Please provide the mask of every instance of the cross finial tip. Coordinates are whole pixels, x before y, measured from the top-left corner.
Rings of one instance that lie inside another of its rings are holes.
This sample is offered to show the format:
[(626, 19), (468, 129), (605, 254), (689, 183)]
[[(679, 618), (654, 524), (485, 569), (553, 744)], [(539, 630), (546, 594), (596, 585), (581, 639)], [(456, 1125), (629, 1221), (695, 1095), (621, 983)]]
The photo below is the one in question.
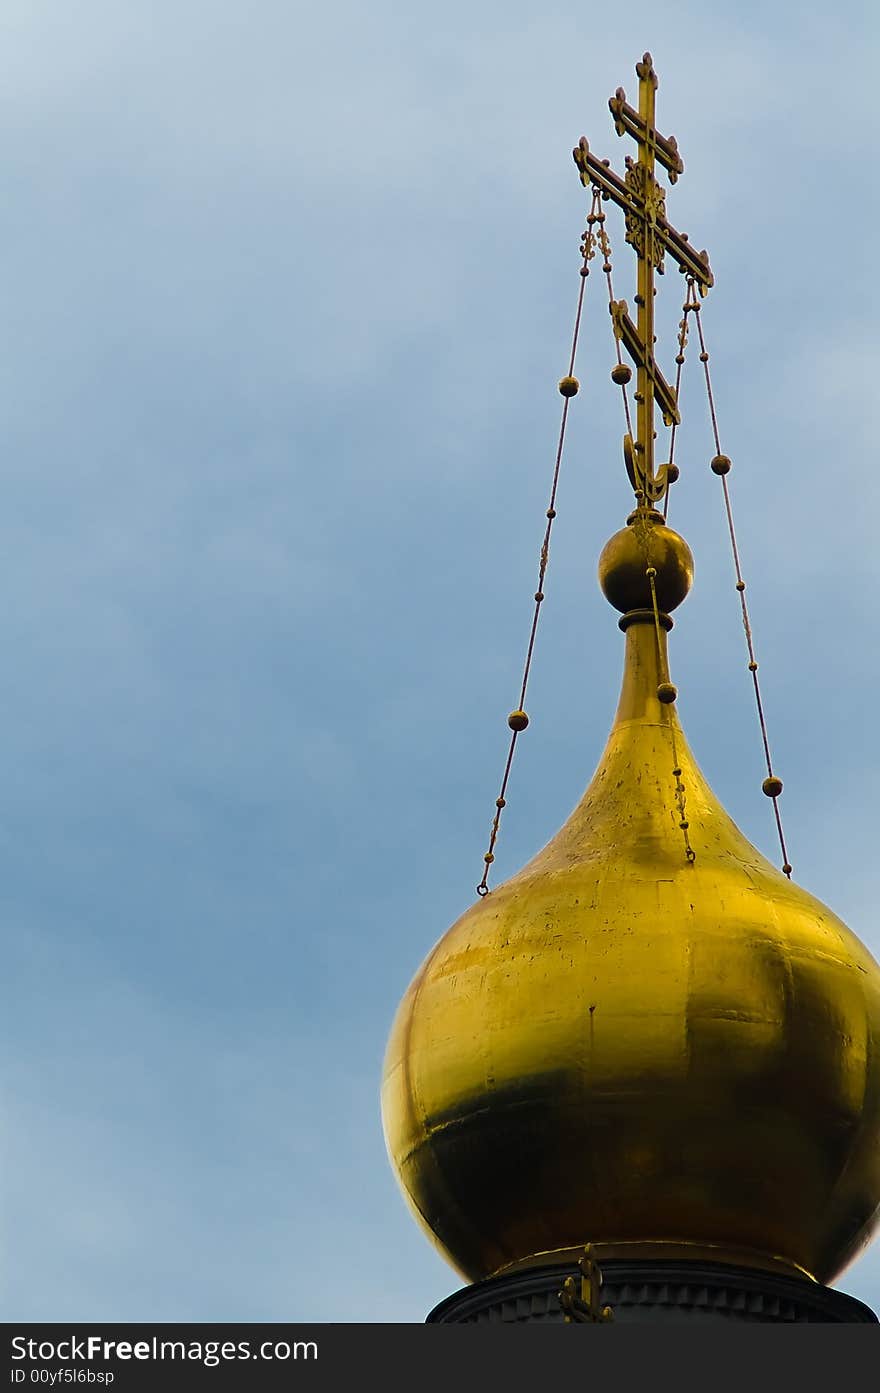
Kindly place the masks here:
[(658, 79), (653, 67), (653, 62), (652, 55), (646, 51), (642, 58), (641, 62), (637, 63), (635, 70), (637, 75), (641, 81), (648, 81), (656, 89), (658, 85)]

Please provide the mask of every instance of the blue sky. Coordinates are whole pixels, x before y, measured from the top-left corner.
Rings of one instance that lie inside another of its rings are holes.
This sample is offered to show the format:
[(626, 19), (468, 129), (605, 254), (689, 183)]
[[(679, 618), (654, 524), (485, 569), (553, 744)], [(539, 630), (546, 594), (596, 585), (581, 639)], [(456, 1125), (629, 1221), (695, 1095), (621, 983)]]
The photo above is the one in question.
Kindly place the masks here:
[[(241, 0), (9, 0), (0, 19), (3, 292), (0, 328), (0, 711), (0, 851), (7, 986), (3, 1016), (6, 1319), (415, 1321), (459, 1283), (411, 1224), (386, 1163), (377, 1109), (383, 1042), (400, 994), (431, 944), (472, 900), (518, 687), (577, 284), (577, 248), (587, 206), (569, 152), (579, 136), (623, 167), (606, 100), (649, 47), (660, 75), (659, 126), (678, 137), (687, 172), (668, 197), (670, 219), (710, 252), (717, 282), (704, 311), (774, 751), (794, 872), (879, 954), (876, 783), (877, 604), (874, 248), (877, 24), (867, 6), (719, 5), (578, 4), (309, 5)], [(606, 312), (593, 277), (529, 706), (495, 870), (503, 879), (550, 837), (578, 799), (600, 752), (616, 701), (622, 639), (595, 583), (595, 557), (628, 508)], [(695, 373), (685, 382), (673, 515), (696, 553), (697, 585), (676, 627), (672, 655), (685, 729), (714, 788), (755, 843), (776, 857), (742, 639), (703, 400)], [(880, 1247), (841, 1279), (851, 1293), (880, 1305)], [(613, 221), (618, 295), (633, 295), (622, 229)], [(666, 327), (679, 316), (681, 280), (666, 276)]]

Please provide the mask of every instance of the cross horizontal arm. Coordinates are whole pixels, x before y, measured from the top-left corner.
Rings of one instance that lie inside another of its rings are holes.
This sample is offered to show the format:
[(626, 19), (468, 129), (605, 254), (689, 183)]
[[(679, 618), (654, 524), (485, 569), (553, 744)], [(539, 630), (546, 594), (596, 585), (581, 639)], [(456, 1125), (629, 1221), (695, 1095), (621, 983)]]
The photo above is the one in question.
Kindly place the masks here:
[[(629, 134), (642, 144), (647, 144), (648, 134), (646, 123), (637, 111), (626, 102), (624, 89), (618, 88), (614, 96), (609, 99), (609, 108), (614, 118), (615, 128), (618, 135)], [(684, 172), (684, 165), (677, 147), (677, 142), (674, 137), (664, 137), (652, 129), (650, 137), (656, 157), (668, 172), (671, 184), (676, 183), (679, 175)]]
[[(585, 136), (573, 152), (575, 162), (579, 170), (582, 183), (587, 188), (591, 183), (625, 211), (642, 218), (643, 210), (623, 181), (614, 172), (607, 163), (598, 160), (590, 151)], [(678, 264), (683, 274), (692, 276), (703, 295), (715, 283), (706, 251), (696, 252), (689, 244), (686, 236), (677, 232), (663, 217), (657, 217), (654, 234), (662, 241), (665, 250)]]

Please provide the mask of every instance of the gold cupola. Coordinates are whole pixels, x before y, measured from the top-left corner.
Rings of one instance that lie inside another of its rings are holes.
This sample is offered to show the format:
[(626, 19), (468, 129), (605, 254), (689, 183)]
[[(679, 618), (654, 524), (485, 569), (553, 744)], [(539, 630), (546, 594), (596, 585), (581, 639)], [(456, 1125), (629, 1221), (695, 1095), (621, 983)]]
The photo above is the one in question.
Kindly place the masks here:
[[(685, 320), (712, 279), (707, 260), (666, 222), (655, 159), (676, 178), (683, 168), (676, 144), (654, 129), (655, 74), (648, 54), (639, 65), (640, 109), (629, 108), (620, 88), (610, 103), (618, 131), (639, 141), (639, 160), (620, 181), (582, 140), (574, 153), (584, 183), (594, 191), (593, 213), (611, 295), (610, 254), (598, 210), (608, 197), (621, 204), (638, 258), (638, 324), (611, 298), (615, 337), (637, 365), (638, 430), (625, 438), (625, 459), (637, 507), (600, 555), (599, 581), (625, 635), (622, 691), (607, 744), (580, 804), (545, 848), (517, 874), (475, 902), (429, 952), (399, 1007), (386, 1052), (382, 1105), (388, 1153), (416, 1219), (443, 1255), (471, 1283), (512, 1279), (573, 1261), (589, 1244), (590, 1263), (672, 1263), (677, 1272), (708, 1266), (744, 1294), (751, 1271), (775, 1303), (834, 1279), (870, 1240), (880, 1212), (880, 967), (836, 914), (791, 880), (784, 845), (780, 872), (745, 838), (713, 794), (688, 747), (666, 652), (672, 616), (692, 587), (693, 558), (657, 506), (679, 473), (671, 463), (654, 467), (653, 405), (657, 401), (668, 425), (678, 425), (677, 399), (654, 362), (653, 275), (667, 252), (688, 278)], [(715, 425), (716, 453), (711, 462), (729, 508), (727, 472)], [(756, 672), (732, 522), (728, 513), (753, 678)], [(566, 411), (578, 384), (570, 371), (560, 384)], [(626, 390), (629, 373), (619, 354), (612, 378)], [(799, 1314), (791, 1319), (870, 1319), (864, 1316)], [(765, 743), (773, 809), (782, 786), (771, 771)], [(510, 716), (514, 738), (528, 720), (519, 709)], [(546, 539), (536, 602), (543, 600)]]
[(693, 564), (684, 541), (655, 518), (638, 519), (603, 552), (602, 588), (622, 606), (626, 649), (619, 707), (604, 753), (580, 804), (556, 836), (523, 870), (470, 908), (430, 952), (399, 1008), (387, 1052), (382, 1105), (390, 1157), (414, 1214), (447, 1259), (470, 1281), (594, 1246), (598, 1254), (697, 1257), (804, 1274), (827, 1283), (861, 1250), (874, 1229), (880, 1197), (880, 972), (869, 952), (830, 910), (779, 872), (748, 842), (718, 802), (690, 752), (672, 702), (659, 701), (656, 690), (668, 680), (665, 614), (657, 631), (648, 594), (638, 595), (634, 526), (646, 528), (660, 605), (686, 590)]

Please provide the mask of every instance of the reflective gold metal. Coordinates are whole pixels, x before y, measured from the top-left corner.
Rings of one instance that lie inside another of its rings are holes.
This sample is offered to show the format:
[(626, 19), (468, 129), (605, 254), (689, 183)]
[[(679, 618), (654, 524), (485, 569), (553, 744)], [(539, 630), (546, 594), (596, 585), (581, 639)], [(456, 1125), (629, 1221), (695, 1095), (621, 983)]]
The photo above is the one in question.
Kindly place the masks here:
[[(832, 911), (784, 877), (747, 841), (715, 798), (686, 744), (674, 705), (657, 700), (657, 686), (666, 679), (665, 630), (647, 609), (624, 614), (626, 653), (621, 702), (604, 754), (583, 799), (561, 831), (523, 870), (469, 909), (432, 950), (401, 1004), (388, 1046), (383, 1087), (384, 1122), (390, 1156), (413, 1212), (442, 1253), (470, 1281), (552, 1254), (578, 1253), (588, 1238), (598, 1254), (664, 1252), (795, 1271), (829, 1282), (864, 1247), (876, 1225), (880, 1192), (880, 967)], [(674, 732), (695, 861), (686, 860), (671, 785)]]
[[(653, 359), (653, 275), (668, 252), (703, 293), (713, 283), (708, 261), (665, 221), (664, 196), (652, 173), (657, 159), (675, 180), (683, 168), (676, 144), (654, 130), (655, 75), (647, 53), (641, 64), (638, 112), (619, 90), (610, 105), (617, 129), (639, 142), (639, 162), (622, 181), (581, 142), (574, 153), (583, 182), (621, 205), (639, 260), (638, 326), (618, 303), (615, 328), (639, 368), (639, 440), (626, 439), (626, 457), (640, 505), (601, 554), (600, 580), (627, 636), (623, 686), (613, 728), (591, 784), (565, 826), (523, 870), (473, 905), (432, 949), (400, 1005), (386, 1052), (382, 1116), (391, 1159), (412, 1212), (439, 1249), (468, 1280), (580, 1254), (590, 1242), (580, 1295), (574, 1281), (566, 1287), (569, 1317), (595, 1319), (600, 1312), (594, 1258), (622, 1256), (710, 1259), (831, 1281), (867, 1244), (880, 1218), (880, 967), (833, 912), (777, 871), (743, 836), (710, 790), (681, 733), (666, 652), (669, 612), (688, 594), (694, 565), (687, 545), (649, 506), (666, 480), (653, 466), (654, 395), (670, 420), (678, 414), (674, 391), (660, 377)], [(722, 474), (730, 461), (718, 453), (711, 466)], [(510, 715), (513, 730), (525, 727), (524, 711)]]
[(651, 586), (646, 573), (648, 566), (654, 567), (656, 592), (660, 608), (667, 612), (680, 605), (689, 592), (693, 578), (693, 558), (689, 547), (682, 537), (664, 524), (662, 516), (658, 512), (638, 509), (631, 514), (626, 526), (608, 541), (599, 558), (599, 582), (605, 596), (612, 605), (623, 613), (652, 606)]

